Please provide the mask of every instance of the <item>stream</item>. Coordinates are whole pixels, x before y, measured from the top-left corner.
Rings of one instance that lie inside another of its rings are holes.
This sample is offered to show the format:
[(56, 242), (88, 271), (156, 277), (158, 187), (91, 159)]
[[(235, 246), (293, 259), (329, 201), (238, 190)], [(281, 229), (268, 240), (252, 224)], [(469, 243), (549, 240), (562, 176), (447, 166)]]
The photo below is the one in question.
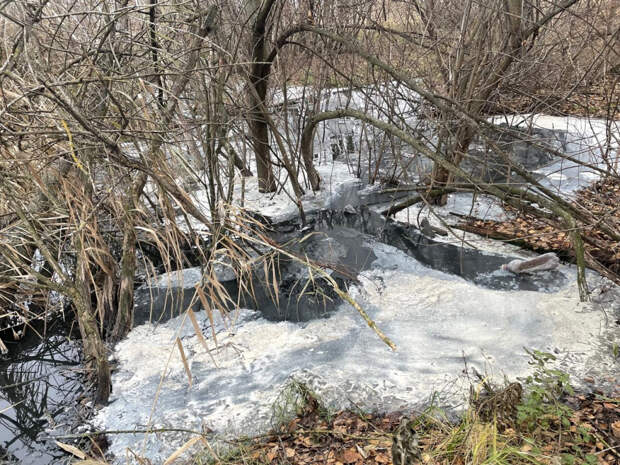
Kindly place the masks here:
[[(499, 268), (514, 256), (430, 240), (408, 225), (391, 221), (385, 222), (369, 209), (316, 212), (297, 253), (329, 264), (326, 269), (398, 347), (394, 353), (367, 326), (353, 307), (322, 288), (328, 299), (316, 299), (316, 293), (304, 285), (313, 279), (298, 263), (283, 261), (279, 275), (280, 305), (275, 305), (266, 291), (260, 301), (247, 300), (247, 307), (225, 314), (216, 312), (214, 325), (197, 303), (197, 321), (211, 351), (207, 354), (192, 325), (174, 302), (144, 299), (137, 307), (142, 314), (156, 315), (160, 323), (138, 325), (114, 352), (119, 368), (113, 376), (112, 402), (98, 413), (94, 421), (101, 429), (130, 430), (139, 427), (211, 429), (213, 444), (232, 437), (262, 433), (275, 424), (274, 411), (282, 411), (281, 400), (291, 382), (301, 382), (317, 394), (328, 407), (386, 411), (420, 409), (433, 397), (449, 411), (459, 412), (466, 403), (470, 380), (463, 372), (468, 366), (497, 379), (524, 379), (530, 369), (524, 348), (543, 350), (557, 355), (557, 368), (568, 372), (578, 387), (586, 376), (595, 378), (598, 386), (612, 386), (619, 381), (617, 362), (613, 360), (611, 346), (620, 335), (616, 320), (620, 315), (620, 292), (594, 273), (588, 273), (594, 301), (587, 303), (579, 302), (575, 267), (564, 265), (555, 270), (529, 275), (514, 275)], [(154, 461), (164, 461), (187, 437), (176, 433), (112, 435), (110, 451), (119, 458), (129, 449)], [(190, 294), (202, 277), (199, 267), (161, 275), (157, 280), (158, 287), (145, 287), (143, 295)], [(190, 382), (178, 350), (177, 337), (181, 342), (192, 377)], [(299, 235), (289, 222), (281, 235)], [(233, 277), (222, 272), (221, 277), (235, 290)]]
[(16, 464), (41, 465), (69, 463), (69, 457), (46, 437), (63, 432), (77, 421), (77, 404), (84, 393), (82, 371), (80, 361), (79, 341), (69, 339), (67, 329), (57, 320), (48, 329), (45, 337), (39, 337), (33, 330), (22, 340), (17, 343), (9, 344), (10, 353), (0, 359), (0, 463), (10, 465)]
[[(204, 269), (196, 267), (161, 274), (135, 289), (134, 330), (114, 348), (113, 390), (110, 404), (97, 412), (92, 422), (99, 430), (133, 430), (153, 427), (210, 430), (214, 445), (238, 435), (263, 433), (275, 423), (274, 405), (281, 407), (281, 397), (292, 381), (305, 384), (332, 409), (350, 408), (385, 411), (422, 409), (434, 397), (450, 412), (459, 412), (465, 404), (470, 382), (465, 367), (472, 367), (494, 378), (524, 379), (530, 369), (524, 348), (544, 350), (557, 355), (557, 367), (569, 373), (573, 382), (584, 389), (583, 378), (594, 378), (603, 389), (620, 383), (618, 361), (613, 359), (611, 347), (620, 337), (620, 289), (593, 272), (587, 272), (593, 301), (580, 303), (574, 266), (567, 265), (535, 275), (515, 275), (501, 269), (501, 265), (528, 254), (492, 241), (477, 249), (461, 241), (429, 238), (406, 221), (385, 220), (372, 205), (392, 202), (396, 196), (385, 196), (334, 163), (318, 167), (326, 184), (322, 192), (303, 201), (308, 223), (301, 225), (295, 208), (284, 195), (267, 197), (248, 192), (248, 206), (270, 222), (277, 242), (291, 242), (290, 253), (320, 263), (334, 282), (358, 303), (398, 349), (392, 352), (368, 327), (350, 303), (343, 302), (326, 279), (310, 272), (305, 265), (282, 254), (276, 256), (277, 270), (253, 269), (250, 277), (254, 295), (243, 292), (235, 274), (223, 262), (214, 266), (217, 283), (238, 299), (241, 308), (215, 312), (212, 322), (195, 296), (195, 286), (202, 283)], [(67, 457), (48, 437), (62, 435), (78, 421), (90, 423), (80, 416), (83, 387), (77, 346), (59, 324), (43, 340), (32, 335), (12, 346), (9, 354), (0, 360), (0, 463), (44, 465), (67, 463)], [(159, 464), (189, 437), (178, 433), (136, 434), (110, 435), (110, 452), (120, 464), (129, 449)], [(549, 180), (549, 188), (567, 187), (571, 193), (588, 177), (579, 172), (564, 179), (556, 174), (558, 162), (532, 149), (532, 145), (503, 141), (518, 153), (519, 161)], [(342, 158), (357, 148), (348, 123), (334, 122), (323, 127), (327, 148)], [(564, 150), (577, 151), (576, 141), (561, 131), (539, 132)], [(388, 175), (401, 165), (394, 150), (378, 161), (381, 175)], [(477, 200), (456, 194), (450, 201), (466, 214)], [(210, 352), (206, 352), (184, 310), (191, 307)], [(511, 174), (499, 163), (488, 175), (489, 180), (503, 180)], [(475, 169), (477, 157), (489, 157), (486, 147), (476, 146), (469, 162)], [(177, 340), (182, 344), (191, 380), (178, 350)], [(274, 298), (274, 280), (277, 284), (278, 298)]]

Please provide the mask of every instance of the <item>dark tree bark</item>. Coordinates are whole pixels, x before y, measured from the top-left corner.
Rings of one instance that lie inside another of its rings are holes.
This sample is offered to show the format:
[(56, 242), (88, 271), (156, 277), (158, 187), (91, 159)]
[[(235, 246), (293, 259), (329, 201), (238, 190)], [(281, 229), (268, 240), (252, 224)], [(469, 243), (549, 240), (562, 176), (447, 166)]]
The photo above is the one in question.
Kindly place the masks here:
[(250, 111), (249, 116), (250, 139), (256, 156), (258, 183), (260, 192), (274, 192), (277, 188), (270, 158), (269, 127), (265, 114), (267, 92), (270, 69), (265, 45), (267, 28), (270, 13), (276, 4), (275, 0), (259, 1), (254, 0), (251, 4), (254, 9), (251, 13), (254, 17), (251, 36), (250, 51), (252, 61), (249, 78), (252, 89), (249, 94)]

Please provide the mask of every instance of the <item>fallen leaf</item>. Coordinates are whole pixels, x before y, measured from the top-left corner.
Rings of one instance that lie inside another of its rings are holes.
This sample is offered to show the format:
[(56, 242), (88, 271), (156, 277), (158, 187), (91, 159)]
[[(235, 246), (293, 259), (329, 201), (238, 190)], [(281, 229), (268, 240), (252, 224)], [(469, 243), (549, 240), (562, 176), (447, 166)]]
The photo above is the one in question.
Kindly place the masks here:
[(80, 459), (85, 459), (87, 456), (84, 452), (73, 446), (68, 444), (57, 441), (55, 441), (56, 445), (67, 452), (71, 453), (72, 454)]
[(270, 462), (272, 462), (275, 458), (277, 455), (277, 449), (275, 448), (273, 449), (271, 449), (266, 455), (267, 460)]
[(362, 459), (361, 455), (353, 448), (349, 448), (344, 451), (342, 458), (344, 463), (352, 463), (357, 462), (357, 461)]
[(379, 453), (375, 455), (374, 460), (379, 463), (390, 463), (391, 461), (387, 454), (381, 453)]

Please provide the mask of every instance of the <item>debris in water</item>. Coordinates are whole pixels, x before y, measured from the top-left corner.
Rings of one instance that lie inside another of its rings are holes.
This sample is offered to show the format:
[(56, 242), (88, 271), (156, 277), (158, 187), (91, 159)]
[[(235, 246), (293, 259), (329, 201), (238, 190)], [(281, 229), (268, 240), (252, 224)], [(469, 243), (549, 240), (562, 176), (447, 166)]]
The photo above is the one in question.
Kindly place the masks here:
[(355, 215), (358, 213), (355, 209), (351, 204), (347, 204), (343, 209), (344, 213)]
[(420, 226), (422, 233), (426, 236), (431, 238), (435, 237), (435, 233), (427, 218), (423, 218), (420, 224)]
[(557, 268), (559, 264), (559, 259), (554, 252), (550, 252), (528, 260), (514, 260), (506, 264), (502, 265), (502, 270), (507, 270), (517, 274), (551, 270)]
[(437, 234), (443, 236), (448, 236), (448, 232), (442, 228), (434, 226), (429, 222), (427, 218), (423, 218), (420, 223), (420, 228), (423, 234), (430, 238), (434, 238)]

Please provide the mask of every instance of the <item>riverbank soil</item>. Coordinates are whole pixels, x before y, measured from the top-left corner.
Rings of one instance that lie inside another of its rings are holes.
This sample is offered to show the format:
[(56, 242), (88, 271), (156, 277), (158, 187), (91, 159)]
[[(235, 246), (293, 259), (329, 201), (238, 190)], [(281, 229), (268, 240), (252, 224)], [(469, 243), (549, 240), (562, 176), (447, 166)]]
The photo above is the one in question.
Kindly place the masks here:
[[(440, 409), (432, 409), (407, 417), (401, 412), (384, 415), (365, 415), (348, 410), (329, 415), (314, 398), (310, 398), (297, 417), (264, 436), (251, 440), (237, 442), (235, 448), (225, 456), (219, 457), (219, 462), (227, 465), (276, 463), (281, 464), (366, 464), (401, 464), (398, 455), (402, 449), (403, 432), (412, 431), (403, 449), (409, 451), (409, 463), (415, 463), (439, 465), (480, 463), (517, 464), (536, 463), (554, 465), (591, 464), (610, 465), (620, 463), (620, 390), (608, 397), (594, 393), (565, 397), (562, 404), (546, 410), (547, 414), (538, 416), (534, 424), (515, 420), (511, 426), (497, 420), (501, 416), (498, 412), (487, 422), (480, 408), (471, 407), (457, 424), (445, 420)], [(193, 459), (195, 464), (209, 462), (205, 455)], [(523, 401), (521, 406), (530, 405)]]

